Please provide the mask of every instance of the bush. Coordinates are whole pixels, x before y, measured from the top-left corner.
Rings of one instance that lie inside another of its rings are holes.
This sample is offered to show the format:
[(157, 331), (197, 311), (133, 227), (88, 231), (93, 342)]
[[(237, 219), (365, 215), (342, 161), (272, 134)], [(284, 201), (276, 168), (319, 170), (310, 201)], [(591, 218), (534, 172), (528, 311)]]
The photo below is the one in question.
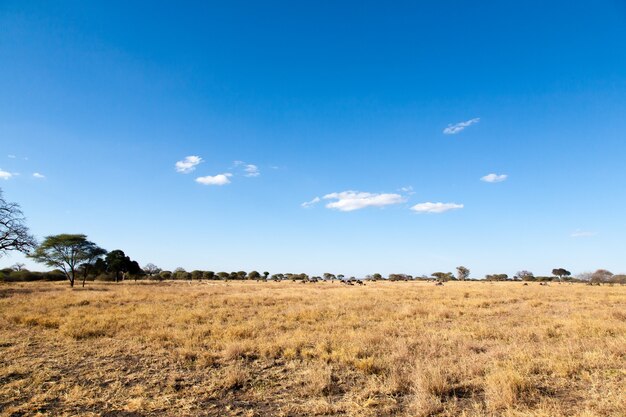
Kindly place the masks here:
[(55, 270), (47, 272), (37, 272), (24, 269), (19, 271), (7, 268), (0, 271), (0, 281), (9, 282), (19, 282), (42, 281), (42, 280), (49, 281), (60, 281), (65, 280), (65, 275), (61, 271)]

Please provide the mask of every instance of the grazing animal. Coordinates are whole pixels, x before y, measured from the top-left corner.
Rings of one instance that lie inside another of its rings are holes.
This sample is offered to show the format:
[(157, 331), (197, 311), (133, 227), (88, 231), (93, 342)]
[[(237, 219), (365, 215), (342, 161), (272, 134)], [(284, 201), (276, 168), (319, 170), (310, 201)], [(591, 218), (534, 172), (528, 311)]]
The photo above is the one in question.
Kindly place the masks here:
[(442, 286), (445, 285), (441, 282), (438, 282), (434, 285), (438, 286)]
[(528, 283), (524, 283), (523, 286), (528, 286)]

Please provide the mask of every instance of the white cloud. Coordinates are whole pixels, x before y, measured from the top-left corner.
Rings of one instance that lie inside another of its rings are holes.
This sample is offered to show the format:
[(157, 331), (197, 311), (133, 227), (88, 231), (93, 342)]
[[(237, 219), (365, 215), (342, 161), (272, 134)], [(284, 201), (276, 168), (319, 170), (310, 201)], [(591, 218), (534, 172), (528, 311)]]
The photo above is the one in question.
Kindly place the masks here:
[(353, 191), (346, 191), (338, 193), (333, 193), (323, 196), (323, 199), (328, 200), (337, 200), (326, 204), (326, 207), (332, 209), (336, 209), (340, 211), (352, 211), (368, 207), (380, 207), (397, 204), (404, 202), (406, 200), (399, 194), (391, 194), (385, 193), (381, 194)]
[(0, 170), (0, 179), (7, 180), (13, 177), (15, 175), (11, 173), (10, 172), (4, 171), (1, 168)]
[(502, 182), (506, 180), (509, 176), (505, 174), (500, 174), (500, 175), (493, 173), (491, 173), (482, 177), (481, 176), (481, 181), (492, 183)]
[(444, 203), (438, 202), (436, 203), (428, 202), (417, 204), (411, 207), (411, 211), (412, 210), (419, 213), (441, 213), (452, 210), (464, 208), (464, 204), (448, 203)]
[(318, 197), (315, 197), (315, 198), (307, 202), (302, 203), (301, 206), (305, 208), (311, 207), (312, 206), (321, 201), (322, 200)]
[(201, 184), (206, 185), (216, 185), (220, 186), (228, 184), (231, 182), (229, 178), (233, 175), (229, 173), (225, 173), (223, 174), (219, 174), (214, 176), (210, 176), (198, 177), (195, 181)]
[(39, 179), (44, 179), (46, 178), (45, 175), (41, 174), (42, 173), (35, 172), (34, 174), (33, 172), (33, 177)]
[(191, 172), (195, 169), (197, 165), (203, 162), (202, 158), (198, 156), (187, 156), (182, 160), (176, 162), (175, 167), (177, 172), (186, 174)]
[(455, 124), (449, 124), (443, 131), (444, 134), (456, 134), (460, 132), (471, 125), (479, 122), (481, 118), (475, 118), (464, 122), (460, 122)]
[(397, 191), (400, 191), (406, 193), (407, 195), (411, 195), (415, 194), (415, 193), (412, 186), (404, 186), (406, 187), (402, 187)]
[(597, 233), (595, 232), (579, 230), (577, 230), (570, 234), (570, 237), (574, 238), (578, 238), (591, 237), (597, 235)]
[(16, 157), (16, 155), (10, 154), (9, 153), (8, 158), (13, 159), (17, 158)]
[(245, 166), (244, 171), (246, 172), (245, 176), (248, 177), (256, 177), (260, 175), (260, 172), (258, 167), (257, 166), (252, 164), (249, 164)]

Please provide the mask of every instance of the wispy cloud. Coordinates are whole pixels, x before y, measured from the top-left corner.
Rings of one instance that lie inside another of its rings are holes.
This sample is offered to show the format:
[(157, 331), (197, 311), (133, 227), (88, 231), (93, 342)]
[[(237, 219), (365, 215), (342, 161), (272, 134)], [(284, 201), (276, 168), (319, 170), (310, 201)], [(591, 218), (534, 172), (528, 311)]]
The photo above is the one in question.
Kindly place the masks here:
[(175, 167), (177, 172), (186, 174), (191, 172), (195, 170), (196, 166), (202, 162), (203, 162), (202, 158), (198, 156), (187, 156), (182, 160), (176, 162)]
[(16, 157), (16, 155), (10, 154), (9, 153), (8, 158), (13, 159), (17, 158)]
[(504, 174), (500, 174), (500, 175), (493, 173), (491, 173), (482, 177), (481, 176), (481, 181), (487, 182), (490, 183), (496, 183), (505, 181), (508, 177), (508, 175)]
[(7, 180), (13, 177), (15, 175), (12, 173), (8, 172), (1, 169), (0, 170), (0, 179)]
[(45, 175), (41, 174), (42, 173), (35, 172), (34, 174), (33, 172), (33, 177), (39, 179), (44, 179), (46, 178)]
[(247, 177), (256, 177), (260, 175), (260, 173), (259, 168), (255, 165), (251, 164), (247, 164), (244, 169), (246, 178)]
[(258, 166), (253, 164), (249, 164), (244, 161), (240, 160), (235, 160), (231, 169), (237, 169), (238, 171), (243, 170), (243, 175), (246, 177), (256, 177), (261, 174)]
[(213, 176), (208, 176), (198, 177), (195, 181), (201, 184), (206, 185), (215, 185), (220, 186), (228, 184), (231, 182), (229, 178), (233, 175), (230, 173), (223, 173), (225, 174), (220, 174)]
[(462, 131), (468, 127), (479, 122), (481, 118), (474, 118), (467, 121), (461, 122), (454, 124), (449, 124), (443, 131), (444, 134), (456, 134)]
[(570, 237), (575, 238), (580, 238), (596, 236), (597, 234), (596, 232), (586, 231), (585, 231), (578, 229), (570, 234)]
[(441, 213), (446, 212), (452, 210), (461, 209), (465, 206), (462, 204), (436, 202), (438, 203), (426, 202), (417, 204), (411, 207), (411, 211), (412, 210), (418, 213)]
[(301, 206), (305, 208), (308, 208), (320, 202), (322, 200), (318, 197), (315, 197), (315, 198), (307, 202), (302, 203)]
[(398, 191), (400, 191), (408, 195), (412, 195), (415, 194), (415, 193), (412, 186), (406, 186), (398, 189)]
[(399, 194), (381, 193), (373, 193), (353, 191), (343, 191), (345, 192), (333, 193), (323, 196), (323, 199), (328, 200), (337, 200), (328, 203), (325, 207), (342, 211), (352, 211), (368, 207), (380, 207), (397, 204), (404, 202), (405, 198)]

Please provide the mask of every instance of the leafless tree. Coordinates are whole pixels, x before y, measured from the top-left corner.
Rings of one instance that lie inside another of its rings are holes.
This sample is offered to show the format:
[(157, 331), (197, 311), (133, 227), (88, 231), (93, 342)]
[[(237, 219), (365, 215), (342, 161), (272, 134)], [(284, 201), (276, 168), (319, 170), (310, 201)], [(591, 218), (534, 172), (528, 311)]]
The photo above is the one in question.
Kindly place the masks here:
[(24, 270), (25, 266), (25, 264), (24, 263), (20, 263), (18, 262), (11, 266), (12, 269), (16, 271), (20, 271)]
[(7, 202), (4, 198), (0, 188), (0, 258), (9, 251), (17, 251), (25, 253), (29, 253), (36, 245), (36, 239), (30, 234), (25, 222), (25, 218), (18, 204)]

